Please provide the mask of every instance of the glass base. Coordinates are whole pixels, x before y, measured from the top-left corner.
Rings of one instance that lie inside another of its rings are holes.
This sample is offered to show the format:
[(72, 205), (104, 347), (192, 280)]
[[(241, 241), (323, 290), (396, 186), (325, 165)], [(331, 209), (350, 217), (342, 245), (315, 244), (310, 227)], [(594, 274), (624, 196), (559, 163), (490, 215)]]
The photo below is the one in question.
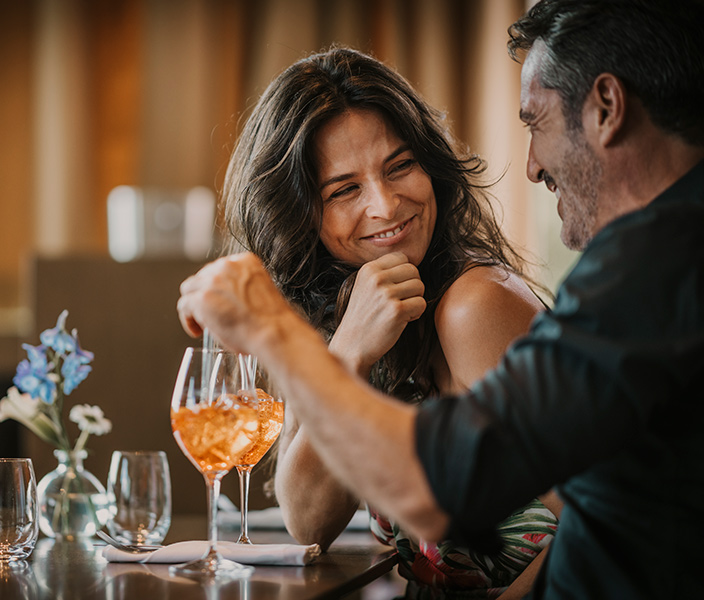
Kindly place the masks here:
[(171, 566), (169, 569), (169, 573), (174, 576), (179, 576), (199, 580), (222, 579), (235, 579), (248, 578), (254, 571), (254, 567), (243, 565), (234, 561), (226, 559), (216, 553), (210, 553), (206, 557), (183, 564)]

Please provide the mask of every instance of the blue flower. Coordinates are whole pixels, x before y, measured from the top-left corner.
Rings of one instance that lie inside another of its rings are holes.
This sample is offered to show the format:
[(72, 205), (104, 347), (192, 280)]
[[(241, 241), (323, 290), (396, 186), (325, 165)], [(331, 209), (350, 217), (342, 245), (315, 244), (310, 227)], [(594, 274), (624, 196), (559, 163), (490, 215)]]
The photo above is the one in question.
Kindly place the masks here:
[(58, 316), (56, 327), (52, 329), (47, 329), (40, 334), (40, 339), (43, 344), (53, 349), (58, 354), (66, 354), (76, 350), (76, 343), (74, 338), (65, 330), (65, 323), (69, 312), (65, 310)]
[[(76, 328), (70, 333), (65, 329), (68, 311), (64, 310), (59, 316), (54, 328), (43, 331), (40, 335), (41, 345), (35, 346), (23, 344), (28, 357), (19, 363), (13, 381), (16, 387), (11, 388), (5, 398), (0, 399), (0, 420), (13, 419), (23, 424), (42, 439), (63, 450), (70, 450), (71, 442), (62, 419), (63, 400), (88, 376), (92, 369), (89, 365), (94, 359), (94, 353), (81, 349)], [(73, 447), (75, 451), (83, 450), (89, 435), (102, 435), (110, 431), (111, 423), (98, 407), (74, 406), (69, 415), (70, 419), (78, 424), (81, 432)]]
[(84, 350), (80, 347), (77, 330), (73, 329), (72, 335), (74, 340), (75, 348), (75, 353), (82, 364), (87, 364), (91, 362), (94, 358), (94, 354), (90, 351)]
[(63, 391), (67, 396), (88, 376), (92, 369), (86, 362), (85, 353), (81, 354), (75, 352), (68, 355), (64, 360), (61, 368), (61, 372), (63, 379)]
[(29, 394), (34, 399), (38, 398), (48, 404), (52, 404), (56, 396), (56, 388), (55, 377), (51, 372), (52, 365), (47, 362), (46, 355), (46, 348), (43, 346), (34, 347), (28, 344), (23, 344), (23, 347), (27, 352), (29, 359), (22, 360), (18, 365), (16, 373), (13, 381), (18, 388), (24, 392)]
[(32, 368), (38, 371), (50, 372), (49, 371), (51, 367), (48, 363), (46, 353), (47, 349), (45, 345), (34, 346), (25, 343), (21, 345), (27, 353)]

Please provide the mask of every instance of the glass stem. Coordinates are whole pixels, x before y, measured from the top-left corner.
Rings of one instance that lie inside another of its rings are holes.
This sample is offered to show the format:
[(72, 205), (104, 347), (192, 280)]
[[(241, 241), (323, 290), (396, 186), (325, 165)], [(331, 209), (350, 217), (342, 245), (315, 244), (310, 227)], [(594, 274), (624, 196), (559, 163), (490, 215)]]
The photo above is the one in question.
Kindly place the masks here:
[(240, 498), (241, 526), (241, 532), (237, 543), (245, 543), (250, 544), (251, 542), (248, 536), (248, 501), (251, 466), (238, 466), (237, 469), (239, 478)]
[(223, 474), (211, 473), (204, 475), (208, 492), (208, 537), (210, 545), (209, 555), (213, 555), (217, 553), (218, 530), (217, 516), (218, 510), (218, 501)]
[(239, 589), (239, 600), (249, 600), (250, 596), (249, 591), (250, 593), (250, 583), (249, 579), (241, 579)]

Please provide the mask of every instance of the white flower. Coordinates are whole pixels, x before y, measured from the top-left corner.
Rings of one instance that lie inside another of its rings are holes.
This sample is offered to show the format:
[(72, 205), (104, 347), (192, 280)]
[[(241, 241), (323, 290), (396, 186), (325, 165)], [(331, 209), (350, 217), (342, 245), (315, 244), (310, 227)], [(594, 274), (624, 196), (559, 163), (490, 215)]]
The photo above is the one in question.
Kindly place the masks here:
[(55, 424), (46, 414), (41, 411), (41, 402), (39, 398), (33, 398), (27, 393), (20, 393), (15, 386), (9, 388), (7, 396), (0, 401), (0, 422), (8, 419), (12, 419), (24, 425), (39, 437), (49, 443), (58, 444), (58, 432)]
[(23, 423), (34, 418), (39, 408), (39, 399), (33, 399), (28, 393), (20, 393), (18, 389), (13, 386), (8, 391), (8, 395), (0, 401), (0, 422), (9, 418), (17, 420)]
[(109, 433), (112, 428), (112, 424), (110, 420), (104, 417), (103, 411), (97, 406), (92, 406), (86, 404), (82, 405), (76, 405), (71, 408), (69, 415), (69, 419), (77, 424), (80, 430), (87, 433), (95, 435), (103, 435)]

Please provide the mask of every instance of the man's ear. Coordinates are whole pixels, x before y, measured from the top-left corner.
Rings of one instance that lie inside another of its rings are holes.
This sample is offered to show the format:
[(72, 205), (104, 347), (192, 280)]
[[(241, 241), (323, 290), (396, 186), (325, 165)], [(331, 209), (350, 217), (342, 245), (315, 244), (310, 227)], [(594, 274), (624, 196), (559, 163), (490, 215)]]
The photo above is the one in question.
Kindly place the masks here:
[(603, 147), (611, 145), (618, 137), (624, 126), (626, 114), (627, 93), (623, 82), (613, 74), (603, 73), (596, 78), (584, 104), (583, 121), (584, 125), (590, 129), (591, 137)]

